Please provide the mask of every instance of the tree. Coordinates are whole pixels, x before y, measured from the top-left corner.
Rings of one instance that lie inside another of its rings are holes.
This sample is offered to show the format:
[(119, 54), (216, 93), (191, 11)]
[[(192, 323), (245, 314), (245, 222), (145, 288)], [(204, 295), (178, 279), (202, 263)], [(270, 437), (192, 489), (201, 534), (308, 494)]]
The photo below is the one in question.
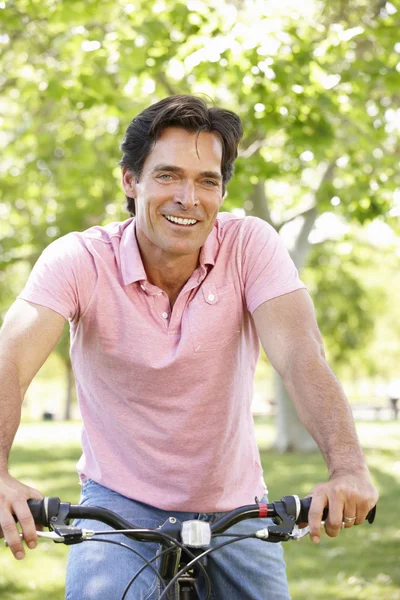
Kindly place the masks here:
[[(399, 60), (396, 9), (390, 3), (358, 1), (304, 2), (301, 16), (294, 7), (284, 8), (272, 0), (263, 3), (195, 0), (184, 3), (171, 0), (149, 3), (120, 1), (30, 2), (16, 0), (3, 3), (5, 29), (1, 62), (4, 77), (3, 126), (3, 182), (1, 267), (5, 272), (23, 260), (31, 266), (45, 246), (55, 237), (107, 220), (124, 218), (121, 197), (116, 198), (119, 174), (116, 145), (132, 116), (151, 102), (171, 93), (205, 93), (242, 116), (246, 132), (226, 203), (228, 209), (240, 207), (269, 221), (283, 235), (288, 227), (299, 226), (292, 255), (300, 270), (305, 266), (310, 248), (309, 239), (319, 216), (329, 211), (350, 221), (362, 223), (380, 216), (393, 223), (390, 210), (400, 179), (394, 154), (399, 150), (397, 72)], [(282, 423), (280, 440), (291, 422), (295, 430), (282, 445), (282, 449), (308, 445), (293, 415)], [(279, 406), (289, 406), (278, 383)]]
[[(399, 128), (394, 121), (396, 113), (392, 107), (398, 105), (398, 92), (394, 85), (394, 68), (399, 62), (395, 47), (395, 7), (384, 10), (382, 2), (369, 4), (369, 9), (361, 2), (354, 2), (345, 10), (342, 3), (319, 5), (324, 8), (319, 21), (290, 23), (283, 36), (275, 30), (275, 57), (266, 61), (259, 60), (261, 46), (253, 34), (253, 49), (249, 49), (248, 88), (244, 86), (239, 93), (251, 95), (254, 108), (252, 133), (257, 132), (242, 154), (248, 159), (251, 147), (260, 156), (252, 162), (253, 175), (248, 182), (253, 185), (245, 205), (248, 211), (269, 221), (279, 231), (294, 220), (300, 224), (291, 255), (300, 271), (304, 266), (310, 249), (310, 236), (319, 214), (332, 210), (352, 221), (365, 222), (382, 215), (390, 219), (393, 193), (400, 182), (394, 166), (394, 153), (399, 146)], [(279, 408), (277, 447), (282, 450), (297, 449), (312, 449), (314, 445), (299, 421), (281, 381), (277, 376), (276, 387)], [(264, 102), (273, 95), (279, 102)], [(247, 108), (249, 104), (243, 97), (240, 105)], [(287, 192), (289, 197), (282, 199), (282, 193)]]

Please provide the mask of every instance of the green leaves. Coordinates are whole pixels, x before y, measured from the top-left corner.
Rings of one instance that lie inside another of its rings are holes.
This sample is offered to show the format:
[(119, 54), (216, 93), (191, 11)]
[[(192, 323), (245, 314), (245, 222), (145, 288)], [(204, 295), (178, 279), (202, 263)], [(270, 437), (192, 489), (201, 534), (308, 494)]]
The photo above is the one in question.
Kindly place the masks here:
[[(320, 214), (329, 210), (353, 223), (366, 223), (379, 216), (398, 227), (390, 213), (394, 191), (400, 187), (398, 164), (399, 137), (398, 48), (399, 13), (390, 12), (378, 1), (360, 0), (306, 3), (301, 15), (274, 2), (247, 3), (159, 0), (148, 3), (124, 0), (58, 0), (34, 1), (8, 1), (0, 13), (3, 21), (0, 64), (3, 89), (1, 108), (2, 195), (0, 269), (7, 273), (16, 260), (27, 260), (30, 265), (54, 237), (113, 219), (128, 218), (118, 176), (119, 144), (132, 117), (152, 102), (172, 93), (208, 94), (216, 103), (236, 111), (243, 120), (245, 133), (234, 179), (230, 182), (225, 207), (255, 211), (252, 199), (257, 185), (265, 183), (266, 211), (277, 228), (315, 203)], [(322, 175), (329, 164), (335, 165), (329, 177), (320, 185)]]

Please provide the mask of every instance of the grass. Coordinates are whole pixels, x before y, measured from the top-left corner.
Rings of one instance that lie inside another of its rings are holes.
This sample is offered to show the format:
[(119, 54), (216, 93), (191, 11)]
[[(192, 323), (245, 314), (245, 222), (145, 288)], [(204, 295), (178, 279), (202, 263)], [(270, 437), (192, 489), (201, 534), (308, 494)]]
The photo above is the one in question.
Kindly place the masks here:
[[(400, 600), (400, 531), (398, 514), (400, 481), (400, 458), (398, 453), (400, 426), (399, 422), (358, 423), (358, 430), (374, 482), (380, 491), (380, 498), (376, 521), (372, 526), (368, 524), (342, 531), (337, 538), (322, 537), (320, 545), (315, 545), (307, 538), (297, 543), (287, 544), (285, 550), (289, 581), (293, 600), (335, 600), (339, 599), (354, 600)], [(263, 440), (270, 441), (272, 433), (267, 424), (260, 423), (257, 429), (265, 476), (269, 483), (270, 495), (278, 499), (282, 494), (295, 493), (301, 496), (306, 495), (315, 483), (326, 479), (326, 467), (320, 455), (276, 455), (266, 449)]]
[[(293, 600), (400, 600), (400, 531), (398, 514), (400, 481), (400, 458), (398, 454), (399, 422), (359, 423), (358, 430), (374, 480), (381, 493), (377, 517), (374, 525), (365, 525), (341, 532), (338, 538), (333, 539), (323, 535), (320, 545), (314, 545), (306, 538), (297, 543), (285, 544), (289, 580)], [(75, 464), (80, 454), (78, 423), (29, 423), (21, 426), (11, 455), (11, 471), (14, 476), (38, 488), (46, 495), (58, 495), (65, 500), (76, 502), (79, 496)], [(19, 562), (15, 561), (8, 550), (0, 548), (0, 599), (5, 600), (62, 600), (64, 596), (64, 576), (68, 549), (64, 546), (42, 541), (34, 552), (27, 550), (26, 560)], [(268, 449), (273, 439), (274, 430), (269, 420), (257, 420), (256, 429), (271, 500), (278, 499), (284, 494), (293, 493), (305, 496), (315, 483), (326, 479), (326, 467), (319, 455), (279, 455)]]

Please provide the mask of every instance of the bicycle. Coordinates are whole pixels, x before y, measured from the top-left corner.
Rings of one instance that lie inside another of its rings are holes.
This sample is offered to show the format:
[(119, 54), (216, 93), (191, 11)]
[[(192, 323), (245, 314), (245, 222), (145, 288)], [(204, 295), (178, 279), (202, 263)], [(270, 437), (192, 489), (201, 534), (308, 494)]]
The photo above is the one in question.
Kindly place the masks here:
[[(54, 497), (27, 501), (36, 523), (48, 528), (49, 532), (37, 531), (39, 537), (70, 545), (93, 539), (96, 536), (106, 536), (117, 532), (138, 541), (147, 542), (156, 542), (161, 544), (161, 551), (150, 561), (140, 555), (144, 564), (131, 579), (126, 587), (120, 600), (125, 600), (129, 590), (145, 568), (151, 568), (159, 579), (163, 590), (159, 600), (165, 600), (169, 591), (178, 583), (179, 600), (198, 600), (195, 588), (196, 579), (201, 572), (205, 578), (207, 589), (207, 600), (211, 597), (211, 586), (206, 570), (206, 560), (209, 555), (222, 547), (246, 538), (254, 538), (273, 543), (297, 540), (308, 534), (309, 527), (299, 528), (298, 524), (308, 523), (308, 514), (312, 499), (310, 497), (302, 499), (295, 495), (281, 497), (281, 501), (264, 504), (255, 499), (256, 504), (239, 507), (227, 513), (212, 524), (195, 520), (181, 522), (174, 517), (167, 519), (163, 525), (156, 529), (141, 529), (109, 510), (101, 507), (74, 505)], [(243, 519), (271, 517), (274, 524), (247, 535), (239, 535), (231, 534), (232, 538), (212, 548), (208, 548), (212, 537), (230, 536), (224, 532)], [(86, 519), (100, 521), (110, 526), (112, 530), (96, 531), (81, 529), (69, 524), (71, 519)], [(98, 541), (113, 543), (133, 551), (133, 549), (123, 543), (99, 538)], [(367, 520), (371, 525), (375, 518), (376, 506), (367, 514)], [(323, 514), (323, 520), (327, 519), (327, 508)], [(153, 563), (160, 561), (158, 571)]]

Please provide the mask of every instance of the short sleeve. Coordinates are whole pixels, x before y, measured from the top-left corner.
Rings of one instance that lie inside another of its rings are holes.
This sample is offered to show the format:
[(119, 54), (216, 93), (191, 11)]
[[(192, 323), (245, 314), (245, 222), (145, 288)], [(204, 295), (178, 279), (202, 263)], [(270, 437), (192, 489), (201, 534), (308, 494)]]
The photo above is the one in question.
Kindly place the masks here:
[(77, 233), (71, 233), (51, 243), (43, 252), (34, 266), (24, 288), (18, 298), (47, 307), (62, 315), (66, 319), (72, 321), (78, 320), (85, 308), (91, 296), (95, 283), (95, 272), (91, 255), (86, 248), (83, 241)]
[(266, 222), (256, 217), (247, 217), (246, 222), (242, 252), (242, 275), (244, 282), (245, 295), (247, 307), (250, 313), (254, 312), (256, 308), (264, 302), (271, 299), (305, 287), (299, 277), (298, 272), (282, 240), (273, 227)]

